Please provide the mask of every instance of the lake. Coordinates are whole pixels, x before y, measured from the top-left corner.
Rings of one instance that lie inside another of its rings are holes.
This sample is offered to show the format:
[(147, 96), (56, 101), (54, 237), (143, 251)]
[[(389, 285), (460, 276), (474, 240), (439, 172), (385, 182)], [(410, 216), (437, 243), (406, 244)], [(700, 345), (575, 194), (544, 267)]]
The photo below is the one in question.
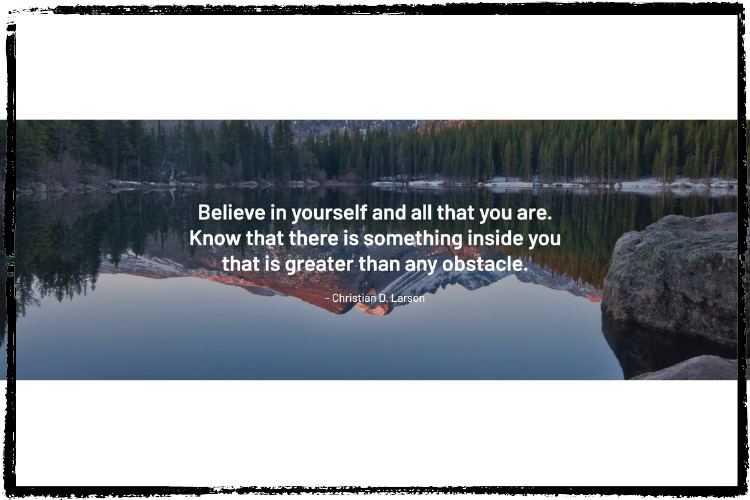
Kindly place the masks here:
[[(600, 310), (601, 290), (615, 242), (625, 232), (642, 229), (670, 213), (693, 217), (739, 209), (736, 192), (670, 191), (651, 193), (549, 188), (515, 189), (364, 187), (331, 188), (210, 189), (203, 191), (91, 193), (35, 201), (23, 196), (17, 202), (16, 259), (16, 366), (18, 379), (622, 379), (663, 368), (702, 353), (737, 358), (732, 350), (612, 321)], [(290, 220), (240, 221), (198, 220), (200, 204), (249, 208), (351, 208), (365, 203), (371, 208), (441, 206), (509, 209), (546, 208), (551, 221), (497, 221), (483, 225), (476, 221), (312, 221), (295, 225)], [(426, 230), (446, 234), (491, 233), (560, 234), (561, 245), (540, 247), (419, 245), (377, 246), (250, 246), (190, 245), (190, 230), (207, 233), (286, 232), (299, 229), (305, 234), (412, 234)], [(319, 272), (223, 271), (222, 258), (265, 259), (385, 259), (401, 263), (399, 271), (365, 271)], [(456, 259), (521, 259), (526, 270), (446, 271), (442, 263)], [(418, 258), (436, 262), (435, 272), (404, 270), (404, 263)], [(333, 301), (335, 295), (377, 297), (371, 302)], [(398, 303), (398, 297), (424, 297), (423, 301)]]

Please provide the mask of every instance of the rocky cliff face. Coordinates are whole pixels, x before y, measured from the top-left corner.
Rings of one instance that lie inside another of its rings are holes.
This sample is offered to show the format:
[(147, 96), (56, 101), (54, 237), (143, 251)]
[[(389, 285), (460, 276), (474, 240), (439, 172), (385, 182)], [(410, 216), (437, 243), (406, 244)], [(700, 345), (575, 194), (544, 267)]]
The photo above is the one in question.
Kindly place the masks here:
[(723, 213), (695, 218), (670, 215), (647, 227), (644, 231), (627, 233), (620, 238), (615, 247), (609, 272), (604, 282), (602, 309), (618, 321), (638, 323), (645, 326), (678, 334), (706, 339), (721, 345), (736, 348), (738, 329), (738, 217), (736, 213)]

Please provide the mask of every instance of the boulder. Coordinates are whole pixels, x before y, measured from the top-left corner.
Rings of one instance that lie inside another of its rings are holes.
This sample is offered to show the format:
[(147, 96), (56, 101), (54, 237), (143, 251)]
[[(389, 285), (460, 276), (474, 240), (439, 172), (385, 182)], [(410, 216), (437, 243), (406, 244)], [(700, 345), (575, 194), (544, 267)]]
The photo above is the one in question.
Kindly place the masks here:
[(644, 231), (625, 233), (616, 243), (609, 271), (604, 282), (602, 309), (618, 321), (631, 322), (681, 335), (702, 338), (721, 345), (736, 348), (738, 328), (738, 217), (736, 213), (723, 213), (695, 218), (671, 215), (647, 227)]
[(630, 380), (737, 380), (738, 370), (738, 363), (736, 359), (731, 360), (711, 355), (704, 355), (689, 359), (668, 368), (655, 372), (646, 373), (635, 377)]
[(602, 334), (618, 361), (622, 369), (624, 379), (630, 379), (642, 374), (662, 370), (692, 358), (703, 355), (710, 355), (722, 358), (733, 359), (738, 356), (737, 350), (719, 345), (702, 339), (683, 336), (656, 330), (631, 323), (627, 324), (615, 320), (606, 313), (601, 313)]

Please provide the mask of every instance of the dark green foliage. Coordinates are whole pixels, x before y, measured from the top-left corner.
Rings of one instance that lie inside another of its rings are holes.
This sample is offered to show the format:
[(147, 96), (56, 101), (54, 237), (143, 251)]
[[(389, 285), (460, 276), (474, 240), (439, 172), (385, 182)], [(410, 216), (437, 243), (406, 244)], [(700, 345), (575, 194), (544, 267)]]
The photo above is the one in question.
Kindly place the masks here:
[(266, 179), (273, 180), (335, 179), (371, 181), (387, 178), (418, 179), (439, 178), (475, 182), (498, 176), (553, 182), (584, 178), (594, 182), (611, 182), (653, 176), (669, 181), (681, 175), (696, 180), (714, 176), (733, 178), (737, 176), (737, 121), (464, 121), (452, 124), (430, 122), (397, 134), (384, 128), (360, 130), (354, 122), (350, 129), (317, 136), (295, 137), (293, 122), (280, 120), (270, 130), (242, 121), (222, 121), (216, 129), (189, 120), (167, 127), (135, 121), (18, 121), (18, 176), (20, 180), (44, 180), (51, 177), (51, 165), (71, 159), (79, 170), (100, 168), (109, 176), (123, 180), (162, 181), (174, 176), (183, 180), (219, 182)]

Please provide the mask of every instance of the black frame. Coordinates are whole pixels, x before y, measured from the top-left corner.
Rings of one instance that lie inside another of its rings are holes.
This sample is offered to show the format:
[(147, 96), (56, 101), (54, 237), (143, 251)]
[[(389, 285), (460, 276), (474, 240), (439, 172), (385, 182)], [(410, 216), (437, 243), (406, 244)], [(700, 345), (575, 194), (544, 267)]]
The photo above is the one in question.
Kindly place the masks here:
[[(4, 459), (4, 488), (8, 497), (39, 496), (71, 497), (78, 496), (139, 496), (198, 495), (221, 493), (299, 494), (304, 493), (412, 494), (417, 493), (556, 495), (651, 495), (732, 497), (747, 494), (748, 446), (747, 384), (746, 377), (747, 339), (742, 328), (738, 345), (738, 439), (737, 487), (637, 487), (496, 486), (444, 487), (415, 486), (411, 487), (307, 487), (303, 486), (222, 488), (206, 487), (87, 487), (45, 487), (17, 486), (15, 469), (16, 457), (16, 417), (15, 314), (8, 314), (8, 359)], [(361, 6), (59, 6), (47, 9), (29, 9), (23, 12), (64, 15), (313, 15), (370, 14), (415, 15), (516, 15), (520, 14), (575, 15), (732, 15), (737, 17), (738, 43), (738, 157), (746, 166), (746, 92), (745, 88), (744, 9), (741, 3), (687, 3), (631, 4), (610, 2), (606, 3), (473, 4)], [(14, 269), (15, 194), (16, 98), (15, 60), (16, 24), (8, 24), (6, 39), (7, 73), (8, 79), (7, 135), (4, 220), (3, 224), (5, 252), (8, 257), (6, 288), (8, 311), (15, 310)], [(740, 193), (739, 214), (746, 223), (739, 226), (738, 252), (743, 265), (747, 247), (748, 198), (745, 188)], [(740, 286), (738, 295), (740, 319), (746, 324), (744, 288)], [(738, 168), (738, 187), (747, 185), (747, 169)], [(738, 279), (742, 280), (745, 270), (741, 264)]]

